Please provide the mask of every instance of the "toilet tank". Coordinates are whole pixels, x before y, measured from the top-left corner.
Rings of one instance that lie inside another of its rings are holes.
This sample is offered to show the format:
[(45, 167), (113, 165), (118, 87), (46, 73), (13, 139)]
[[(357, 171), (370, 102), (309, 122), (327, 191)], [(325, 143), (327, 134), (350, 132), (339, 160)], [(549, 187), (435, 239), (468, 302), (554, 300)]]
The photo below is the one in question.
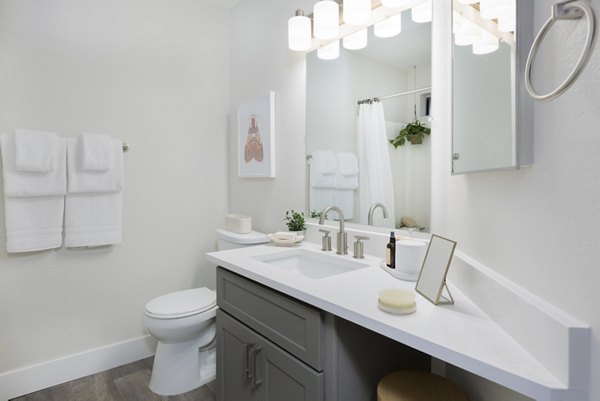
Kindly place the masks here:
[(266, 234), (255, 231), (251, 231), (248, 233), (241, 234), (222, 229), (217, 229), (217, 250), (223, 250), (232, 249), (263, 244), (268, 242), (269, 240)]

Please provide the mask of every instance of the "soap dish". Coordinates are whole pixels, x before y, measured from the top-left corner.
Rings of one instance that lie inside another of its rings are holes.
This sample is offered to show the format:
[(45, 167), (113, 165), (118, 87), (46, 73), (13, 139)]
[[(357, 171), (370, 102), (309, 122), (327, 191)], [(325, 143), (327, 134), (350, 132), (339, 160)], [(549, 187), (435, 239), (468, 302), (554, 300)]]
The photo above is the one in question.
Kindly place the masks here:
[(381, 260), (380, 264), (379, 264), (381, 268), (396, 278), (406, 281), (409, 281), (416, 282), (418, 278), (418, 274), (413, 275), (404, 273), (400, 271), (397, 270), (399, 269), (392, 269), (388, 267), (385, 261), (386, 260)]
[(277, 232), (273, 234), (267, 234), (267, 236), (271, 242), (272, 242), (277, 246), (286, 246), (290, 247), (297, 243), (301, 242), (305, 236), (291, 232)]
[(378, 307), (385, 312), (400, 315), (412, 313), (416, 311), (415, 295), (413, 291), (400, 289), (385, 289), (380, 291), (378, 301)]

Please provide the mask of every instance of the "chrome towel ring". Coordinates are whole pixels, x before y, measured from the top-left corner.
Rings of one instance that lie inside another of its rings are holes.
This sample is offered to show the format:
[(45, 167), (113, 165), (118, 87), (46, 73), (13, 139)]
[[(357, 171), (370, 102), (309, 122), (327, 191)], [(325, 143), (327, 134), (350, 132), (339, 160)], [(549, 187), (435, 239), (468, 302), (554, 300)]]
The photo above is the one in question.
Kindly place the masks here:
[[(553, 5), (551, 17), (545, 23), (534, 40), (526, 62), (525, 73), (525, 82), (526, 88), (530, 96), (537, 100), (550, 100), (559, 96), (569, 88), (578, 77), (586, 65), (589, 60), (595, 40), (596, 32), (596, 26), (595, 15), (593, 10), (586, 0), (566, 0)], [(587, 20), (587, 30), (585, 42), (585, 46), (574, 68), (564, 81), (554, 90), (546, 94), (541, 95), (536, 92), (531, 83), (531, 75), (532, 65), (537, 55), (541, 43), (547, 33), (556, 21), (561, 20), (568, 20), (581, 19), (584, 15)]]

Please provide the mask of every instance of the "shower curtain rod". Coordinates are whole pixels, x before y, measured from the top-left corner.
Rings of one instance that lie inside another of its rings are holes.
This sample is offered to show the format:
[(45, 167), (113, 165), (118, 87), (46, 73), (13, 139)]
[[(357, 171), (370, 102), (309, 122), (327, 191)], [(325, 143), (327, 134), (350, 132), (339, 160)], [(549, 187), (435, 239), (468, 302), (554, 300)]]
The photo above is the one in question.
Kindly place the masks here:
[(416, 89), (389, 95), (360, 100), (357, 103), (359, 104), (376, 102), (381, 100), (402, 96), (431, 90), (431, 87), (424, 87), (422, 88)]

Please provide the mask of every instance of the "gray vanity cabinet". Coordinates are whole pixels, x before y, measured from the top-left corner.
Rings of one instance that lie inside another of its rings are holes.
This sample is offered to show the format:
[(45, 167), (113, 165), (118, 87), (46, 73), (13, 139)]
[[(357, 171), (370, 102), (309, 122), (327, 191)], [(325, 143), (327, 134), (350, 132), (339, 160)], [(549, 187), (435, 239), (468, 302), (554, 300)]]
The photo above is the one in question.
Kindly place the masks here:
[(391, 371), (405, 368), (429, 370), (431, 360), (428, 356), (369, 330), (290, 297), (258, 283), (219, 267), (217, 271), (217, 301), (219, 308), (217, 315), (217, 401), (375, 401), (377, 381)]

